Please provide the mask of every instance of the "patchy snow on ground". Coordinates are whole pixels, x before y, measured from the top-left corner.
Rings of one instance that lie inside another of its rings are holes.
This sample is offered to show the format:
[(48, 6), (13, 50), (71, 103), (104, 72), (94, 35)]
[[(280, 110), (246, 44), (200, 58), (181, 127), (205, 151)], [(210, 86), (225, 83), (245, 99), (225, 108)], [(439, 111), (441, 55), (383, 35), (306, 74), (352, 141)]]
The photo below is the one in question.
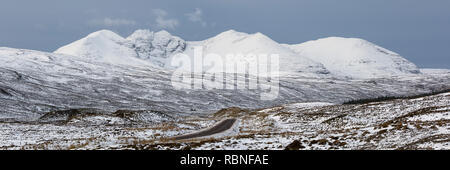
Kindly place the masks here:
[[(152, 121), (141, 117), (142, 111), (125, 111), (107, 114), (96, 114), (90, 113), (85, 110), (77, 112), (71, 111), (66, 121), (56, 121), (61, 119), (50, 119), (44, 123), (37, 122), (21, 123), (0, 122), (0, 149), (194, 149), (198, 150), (223, 149), (238, 149), (247, 150), (268, 149), (272, 150), (287, 149), (432, 149), (449, 149), (450, 129), (450, 92), (413, 99), (401, 99), (362, 104), (344, 105), (328, 103), (298, 103), (288, 104), (276, 107), (252, 110), (233, 108), (226, 109), (208, 116), (191, 116), (171, 118), (158, 114)], [(232, 127), (224, 132), (204, 137), (177, 141), (170, 138), (180, 135), (194, 133), (213, 126), (226, 118), (233, 118), (239, 120)], [(49, 113), (46, 117), (53, 117), (55, 113)]]

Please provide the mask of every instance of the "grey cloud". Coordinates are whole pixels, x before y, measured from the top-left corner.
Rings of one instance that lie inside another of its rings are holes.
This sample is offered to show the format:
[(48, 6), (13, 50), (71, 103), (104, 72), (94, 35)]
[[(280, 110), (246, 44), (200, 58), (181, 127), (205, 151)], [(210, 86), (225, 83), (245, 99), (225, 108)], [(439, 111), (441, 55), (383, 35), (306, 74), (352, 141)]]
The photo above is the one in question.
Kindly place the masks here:
[(158, 27), (162, 28), (173, 29), (179, 25), (179, 21), (176, 19), (166, 18), (168, 14), (165, 10), (159, 9), (154, 9), (153, 12), (156, 16), (156, 20), (155, 20)]
[(202, 17), (203, 15), (203, 13), (201, 9), (200, 8), (196, 8), (194, 12), (185, 14), (188, 18), (188, 20), (196, 23), (200, 23), (203, 27), (207, 26), (207, 22), (204, 21)]

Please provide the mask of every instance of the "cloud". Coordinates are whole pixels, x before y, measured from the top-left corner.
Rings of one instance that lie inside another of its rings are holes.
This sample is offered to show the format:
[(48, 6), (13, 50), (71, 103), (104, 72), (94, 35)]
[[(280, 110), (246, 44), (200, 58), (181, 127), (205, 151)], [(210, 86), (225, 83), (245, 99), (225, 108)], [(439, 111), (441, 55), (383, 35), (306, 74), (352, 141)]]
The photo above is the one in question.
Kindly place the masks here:
[(166, 17), (168, 14), (165, 10), (159, 9), (154, 9), (153, 12), (156, 16), (156, 22), (158, 27), (162, 28), (175, 29), (175, 27), (179, 25), (179, 23), (177, 19), (166, 19)]
[(207, 23), (203, 20), (202, 15), (203, 17), (203, 13), (201, 9), (197, 8), (196, 8), (194, 12), (185, 14), (188, 17), (189, 21), (195, 22), (196, 23), (200, 23), (203, 27), (207, 26)]
[(129, 26), (136, 25), (136, 21), (132, 20), (116, 18), (107, 18), (109, 17), (102, 19), (95, 19), (90, 21), (89, 23), (90, 25), (101, 26), (111, 27), (124, 26)]

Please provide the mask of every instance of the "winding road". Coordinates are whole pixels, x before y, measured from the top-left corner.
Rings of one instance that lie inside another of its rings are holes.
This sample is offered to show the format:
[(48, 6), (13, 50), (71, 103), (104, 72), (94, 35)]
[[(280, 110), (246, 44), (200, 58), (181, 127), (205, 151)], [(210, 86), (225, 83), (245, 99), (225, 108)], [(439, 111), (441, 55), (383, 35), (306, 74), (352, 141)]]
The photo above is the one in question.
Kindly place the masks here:
[(182, 140), (195, 138), (209, 136), (224, 132), (227, 130), (228, 130), (233, 127), (237, 120), (233, 118), (231, 119), (226, 119), (219, 122), (213, 126), (206, 129), (201, 130), (197, 132), (192, 133), (178, 136), (171, 138), (174, 140)]

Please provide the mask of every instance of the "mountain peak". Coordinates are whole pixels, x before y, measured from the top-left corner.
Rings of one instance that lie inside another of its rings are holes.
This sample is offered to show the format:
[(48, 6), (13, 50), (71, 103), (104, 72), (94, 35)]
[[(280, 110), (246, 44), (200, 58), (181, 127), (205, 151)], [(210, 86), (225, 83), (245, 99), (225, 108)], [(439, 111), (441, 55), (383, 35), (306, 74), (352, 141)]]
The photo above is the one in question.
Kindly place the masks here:
[[(223, 32), (216, 36), (200, 42), (196, 42), (196, 45), (203, 46), (205, 54), (217, 54), (220, 56), (226, 56), (232, 54), (238, 54), (243, 55), (244, 58), (252, 54), (257, 55), (278, 55), (280, 64), (283, 66), (277, 73), (302, 73), (315, 75), (320, 75), (328, 73), (328, 71), (321, 64), (304, 57), (298, 56), (295, 52), (276, 42), (265, 35), (259, 32), (251, 34), (240, 32), (233, 30), (230, 30)], [(194, 51), (190, 47), (188, 53), (192, 55)], [(247, 57), (248, 61), (252, 61), (252, 57)], [(228, 58), (231, 63), (232, 58)], [(265, 63), (268, 61), (260, 61)]]
[(53, 53), (68, 54), (66, 55), (80, 56), (92, 59), (97, 60), (113, 63), (119, 63), (126, 64), (130, 57), (135, 57), (137, 53), (125, 46), (127, 44), (127, 40), (119, 35), (109, 30), (101, 30), (90, 34), (83, 38), (60, 48)]
[(251, 34), (250, 37), (253, 38), (260, 40), (275, 41), (271, 39), (271, 38), (264, 34), (260, 32), (256, 32), (258, 33)]
[(355, 38), (329, 37), (294, 45), (288, 45), (288, 47), (292, 49), (300, 55), (305, 56), (317, 62), (321, 63), (333, 73), (346, 77), (359, 78), (371, 78), (383, 76), (389, 76), (401, 74), (415, 74), (420, 73), (419, 69), (415, 65), (396, 53), (381, 47), (363, 39)]
[[(280, 58), (280, 64), (284, 66), (280, 71), (293, 72), (324, 73), (332, 73), (339, 76), (355, 78), (370, 78), (384, 76), (384, 75), (413, 74), (420, 73), (420, 70), (413, 64), (396, 53), (359, 38), (329, 37), (294, 45), (281, 45), (260, 32), (249, 34), (231, 29), (206, 40), (193, 43), (192, 44), (205, 46), (206, 52), (222, 55), (242, 53), (240, 54), (279, 54)], [(66, 46), (62, 47), (54, 52), (64, 54), (81, 56), (98, 59), (126, 62), (126, 58), (138, 58), (150, 61), (154, 64), (162, 67), (166, 67), (168, 62), (173, 54), (180, 53), (187, 53), (186, 48), (190, 42), (186, 42), (182, 39), (176, 36), (172, 36), (168, 31), (163, 30), (156, 32), (144, 29), (137, 30), (126, 39), (110, 30), (102, 30), (89, 34), (88, 36)], [(190, 46), (188, 53), (192, 52)]]
[(116, 33), (110, 30), (102, 29), (104, 30), (100, 30), (92, 33), (86, 36), (85, 38), (102, 37), (107, 37), (117, 39), (123, 39), (123, 37), (122, 37)]
[[(375, 48), (380, 52), (385, 53), (389, 55), (393, 55), (400, 56), (400, 55), (394, 52), (379, 46), (375, 44), (364, 39), (358, 38), (354, 38), (334, 37), (327, 37), (329, 38), (324, 38), (316, 40), (315, 39), (316, 43), (333, 44), (338, 44), (342, 47), (352, 48), (350, 47), (362, 49), (369, 48)], [(309, 42), (313, 42), (315, 41), (311, 41)]]
[(239, 32), (233, 29), (228, 30), (223, 32), (221, 32), (226, 34), (235, 33), (239, 33)]
[(151, 39), (153, 37), (154, 33), (151, 31), (147, 29), (139, 29), (135, 31), (132, 34), (127, 37), (127, 40), (146, 39)]
[(240, 37), (248, 35), (247, 33), (241, 32), (236, 31), (232, 29), (225, 31), (215, 36), (216, 37), (225, 37), (229, 38), (236, 37)]
[(170, 56), (174, 53), (183, 52), (186, 46), (186, 42), (180, 38), (172, 35), (168, 32), (164, 30), (155, 33), (147, 29), (141, 29), (137, 30), (125, 39), (119, 35), (109, 30), (102, 30), (94, 32), (79, 40), (58, 49), (54, 52), (57, 53), (85, 57), (97, 60), (112, 62), (123, 64), (136, 63), (127, 61), (128, 60), (142, 59), (147, 60), (156, 65), (164, 67), (169, 56)]
[(155, 33), (161, 35), (171, 36), (171, 35), (168, 31), (164, 30), (161, 30), (159, 31)]

